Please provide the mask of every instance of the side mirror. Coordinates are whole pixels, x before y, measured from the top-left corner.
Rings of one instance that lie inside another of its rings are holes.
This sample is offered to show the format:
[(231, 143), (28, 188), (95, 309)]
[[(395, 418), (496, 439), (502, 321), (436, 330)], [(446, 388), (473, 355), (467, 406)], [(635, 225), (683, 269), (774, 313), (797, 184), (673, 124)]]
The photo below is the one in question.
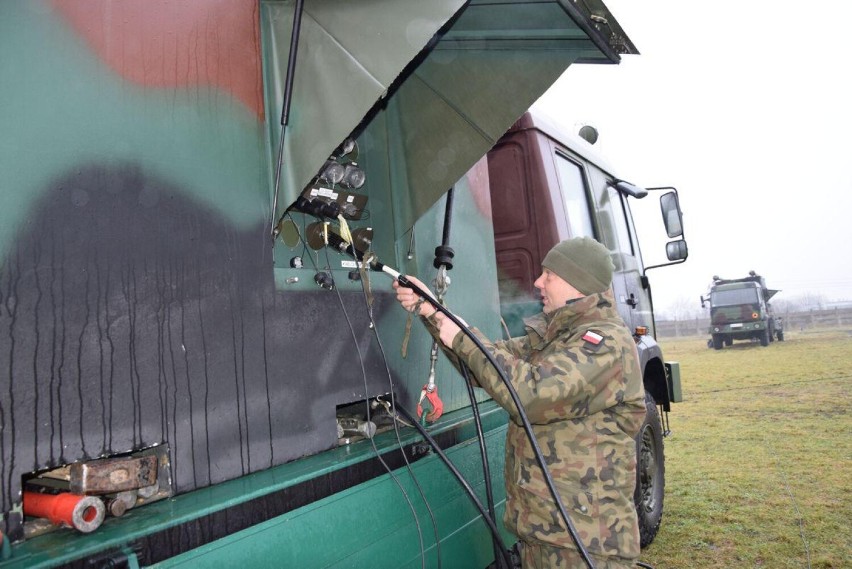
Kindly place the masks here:
[[(683, 231), (682, 216), (677, 195), (675, 191), (671, 191), (662, 195), (660, 199), (661, 211), (665, 227), (668, 237), (673, 238), (683, 236)], [(675, 260), (671, 256), (669, 253), (669, 260)], [(678, 259), (685, 258), (685, 257), (678, 257)], [(668, 245), (667, 247), (667, 255), (668, 253)]]
[(688, 255), (688, 248), (685, 240), (682, 239), (670, 242), (666, 244), (666, 254), (669, 261), (678, 261), (686, 259)]
[(645, 266), (643, 274), (652, 269), (684, 262), (688, 256), (688, 248), (684, 236), (682, 214), (679, 203), (677, 188), (670, 186), (647, 188), (648, 191), (661, 191), (659, 201), (664, 229), (669, 239), (675, 239), (666, 243), (665, 250), (667, 262)]

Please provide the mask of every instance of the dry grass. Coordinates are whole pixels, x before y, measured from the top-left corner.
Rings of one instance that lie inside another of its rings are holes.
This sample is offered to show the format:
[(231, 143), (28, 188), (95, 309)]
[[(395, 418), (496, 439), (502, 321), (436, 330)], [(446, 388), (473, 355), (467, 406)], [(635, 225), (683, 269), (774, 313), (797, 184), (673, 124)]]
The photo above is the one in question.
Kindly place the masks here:
[(667, 489), (663, 525), (654, 543), (644, 551), (641, 559), (659, 569), (703, 567), (720, 568), (852, 567), (852, 418), (849, 411), (852, 382), (852, 330), (839, 329), (816, 332), (786, 332), (786, 342), (775, 342), (764, 348), (757, 343), (737, 343), (721, 351), (706, 348), (706, 338), (685, 338), (662, 342), (667, 360), (681, 361), (684, 402), (674, 405), (670, 417), (673, 435), (666, 440)]

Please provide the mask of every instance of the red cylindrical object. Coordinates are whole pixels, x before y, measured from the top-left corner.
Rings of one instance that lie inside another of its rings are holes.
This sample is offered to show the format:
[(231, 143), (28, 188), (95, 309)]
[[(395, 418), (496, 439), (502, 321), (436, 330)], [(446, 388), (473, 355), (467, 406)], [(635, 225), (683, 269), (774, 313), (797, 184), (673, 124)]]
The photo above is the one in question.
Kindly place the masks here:
[(25, 515), (35, 517), (45, 518), (56, 524), (63, 524), (85, 533), (93, 531), (101, 525), (105, 516), (105, 506), (99, 498), (92, 496), (85, 496), (68, 493), (63, 493), (55, 495), (24, 491), (23, 496), (23, 507)]

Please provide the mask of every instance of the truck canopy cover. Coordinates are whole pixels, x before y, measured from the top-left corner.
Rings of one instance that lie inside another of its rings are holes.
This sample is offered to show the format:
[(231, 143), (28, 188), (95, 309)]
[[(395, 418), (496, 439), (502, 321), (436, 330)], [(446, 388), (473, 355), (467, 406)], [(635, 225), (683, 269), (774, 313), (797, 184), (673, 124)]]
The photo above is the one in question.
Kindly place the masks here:
[[(323, 0), (306, 2), (299, 45), (311, 47), (299, 50), (294, 82), (293, 111), (286, 135), (281, 205), (292, 203), (343, 139), (382, 113), (386, 114), (387, 139), (378, 143), (388, 147), (398, 216), (397, 235), (401, 235), (427, 209), (487, 151), (513, 123), (572, 63), (617, 63), (620, 53), (637, 53), (635, 48), (601, 1), (585, 2), (582, 14), (574, 3), (566, 1), (465, 2), (461, 0), (403, 0), (381, 3), (381, 16), (373, 2), (356, 3)], [(294, 10), (292, 2), (263, 4), (262, 23), (271, 40), (275, 68), (265, 94), (273, 117), (282, 99)], [(271, 120), (272, 139), (277, 141), (280, 125)], [(377, 17), (381, 17), (381, 28), (375, 26)]]

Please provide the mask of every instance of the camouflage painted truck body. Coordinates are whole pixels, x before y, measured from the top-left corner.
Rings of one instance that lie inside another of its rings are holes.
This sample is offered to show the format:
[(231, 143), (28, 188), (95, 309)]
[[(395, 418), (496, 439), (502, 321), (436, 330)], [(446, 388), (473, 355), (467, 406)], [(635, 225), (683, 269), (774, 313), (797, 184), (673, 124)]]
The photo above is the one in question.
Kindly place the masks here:
[(782, 318), (776, 316), (769, 301), (779, 291), (767, 288), (765, 278), (751, 271), (747, 277), (736, 279), (723, 279), (714, 276), (707, 298), (701, 297), (702, 307), (709, 303), (710, 313), (710, 343), (714, 349), (721, 350), (725, 345), (731, 346), (734, 340), (758, 340), (763, 348), (776, 339), (784, 341)]
[[(484, 567), (494, 558), (490, 538), (476, 511), (443, 467), (410, 430), (386, 430), (371, 440), (346, 445), (337, 418), (369, 401), (379, 405), (393, 393), (398, 402), (412, 409), (429, 372), (430, 339), (413, 327), (406, 359), (399, 354), (406, 318), (392, 300), (389, 278), (371, 276), (369, 295), (345, 256), (270, 237), (276, 221), (313, 183), (328, 159), (348, 136), (356, 138), (367, 183), (355, 193), (368, 203), (351, 221), (353, 228), (373, 228), (372, 248), (382, 261), (412, 275), (431, 277), (434, 246), (441, 242), (445, 192), (455, 188), (455, 283), (447, 301), (494, 338), (500, 335), (500, 305), (487, 161), (479, 160), (542, 93), (573, 63), (614, 63), (635, 49), (602, 3), (455, 0), (372, 2), (307, 0), (304, 5), (286, 134), (278, 120), (286, 85), (295, 2), (266, 0), (38, 0), (0, 3), (0, 463), (1, 567), (139, 565), (348, 566), (395, 567), (436, 566), (439, 551), (445, 566)], [(115, 500), (119, 479), (104, 458), (138, 466), (155, 456), (156, 483), (136, 489), (134, 508), (87, 535), (66, 528), (35, 537), (44, 527), (22, 513), (23, 490), (73, 484), (75, 468), (106, 480), (105, 501)], [(429, 428), (476, 488), (483, 484), (467, 392), (446, 361), (436, 364), (446, 414)], [(480, 407), (491, 458), (500, 461), (506, 416), (485, 400)], [(291, 209), (289, 217), (304, 239), (315, 218)], [(314, 276), (323, 271), (335, 279), (333, 291), (315, 286)], [(502, 502), (501, 468), (491, 465), (498, 504)], [(275, 184), (281, 139), (280, 190)]]

